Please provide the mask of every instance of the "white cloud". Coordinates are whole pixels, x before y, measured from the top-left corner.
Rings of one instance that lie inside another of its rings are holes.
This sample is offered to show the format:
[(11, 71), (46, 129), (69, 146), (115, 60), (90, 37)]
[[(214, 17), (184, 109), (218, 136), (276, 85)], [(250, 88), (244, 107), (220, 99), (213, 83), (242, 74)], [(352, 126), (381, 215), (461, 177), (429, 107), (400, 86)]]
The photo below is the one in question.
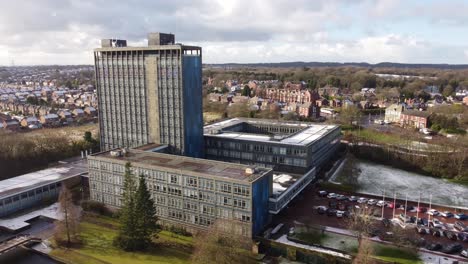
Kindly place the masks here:
[[(419, 28), (410, 34), (401, 32), (391, 27), (393, 21), (406, 21), (430, 24), (435, 21), (451, 20), (463, 27), (465, 19), (462, 15), (450, 15), (459, 5), (464, 11), (468, 6), (457, 1), (444, 2), (444, 6), (428, 3), (423, 6), (418, 2), (385, 0), (294, 0), (215, 0), (178, 0), (174, 1), (156, 0), (152, 1), (144, 0), (61, 0), (24, 0), (3, 3), (0, 12), (0, 35), (9, 37), (0, 38), (0, 64), (9, 64), (13, 58), (17, 64), (71, 64), (92, 63), (92, 50), (97, 47), (101, 38), (119, 37), (128, 39), (131, 44), (144, 46), (146, 33), (154, 31), (173, 32), (178, 42), (197, 44), (203, 47), (205, 63), (243, 62), (318, 61), (366, 61), (370, 62), (391, 61), (404, 62), (465, 63), (466, 47), (460, 47), (440, 37), (427, 39), (421, 36)], [(418, 11), (427, 16), (416, 16)], [(440, 7), (441, 13), (433, 12)], [(437, 36), (439, 32), (430, 32)]]

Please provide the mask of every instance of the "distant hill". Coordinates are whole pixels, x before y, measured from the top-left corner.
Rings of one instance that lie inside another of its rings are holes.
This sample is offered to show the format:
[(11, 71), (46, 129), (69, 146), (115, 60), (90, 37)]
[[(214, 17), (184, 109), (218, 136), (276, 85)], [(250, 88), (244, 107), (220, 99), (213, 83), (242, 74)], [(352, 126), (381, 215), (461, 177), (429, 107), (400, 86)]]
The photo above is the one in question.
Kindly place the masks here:
[(279, 63), (236, 63), (214, 64), (204, 64), (204, 66), (217, 68), (218, 67), (222, 68), (231, 67), (235, 68), (252, 67), (284, 68), (293, 67), (356, 67), (379, 68), (406, 68), (417, 69), (421, 68), (442, 69), (468, 69), (468, 64), (410, 64), (400, 63), (384, 62), (373, 64), (362, 62), (351, 62), (347, 63), (329, 62), (281, 62)]

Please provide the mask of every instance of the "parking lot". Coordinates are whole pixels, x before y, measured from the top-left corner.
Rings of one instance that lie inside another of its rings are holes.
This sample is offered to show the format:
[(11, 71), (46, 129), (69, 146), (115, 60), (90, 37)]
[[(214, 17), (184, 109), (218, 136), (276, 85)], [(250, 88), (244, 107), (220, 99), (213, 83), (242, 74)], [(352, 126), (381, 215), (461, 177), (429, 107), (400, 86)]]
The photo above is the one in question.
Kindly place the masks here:
[[(320, 225), (347, 229), (346, 215), (356, 207), (373, 209), (375, 218), (376, 234), (385, 239), (384, 234), (390, 230), (390, 227), (385, 227), (381, 220), (382, 212), (382, 207), (376, 205), (383, 198), (374, 196), (339, 192), (335, 193), (347, 196), (337, 199), (319, 195), (320, 188), (308, 187), (294, 200), (278, 215), (274, 219), (274, 224), (283, 223), (288, 226), (294, 226), (298, 222), (310, 225)], [(405, 201), (396, 199), (396, 208), (392, 205), (394, 201), (393, 197), (386, 197), (383, 209), (384, 218), (389, 219), (395, 218), (391, 223), (396, 226), (399, 226), (408, 232), (415, 235), (414, 238), (423, 238), (427, 245), (439, 243), (443, 247), (451, 244), (458, 243), (462, 245), (464, 249), (468, 248), (468, 240), (463, 238), (465, 235), (468, 239), (468, 232), (462, 232), (454, 227), (455, 222), (460, 222), (464, 225), (468, 225), (468, 220), (460, 220), (453, 217), (444, 217), (440, 215), (431, 216), (427, 213), (430, 209), (428, 204), (420, 203), (420, 212), (416, 211), (417, 202), (407, 202), (407, 206), (408, 210), (404, 210)], [(417, 223), (417, 218), (421, 218), (426, 225), (424, 229), (430, 232), (430, 234), (419, 234), (416, 229)], [(450, 211), (452, 213), (468, 213), (460, 210), (437, 206), (431, 206), (431, 208), (440, 212)], [(359, 203), (353, 199), (349, 199), (350, 196), (356, 196), (356, 199), (365, 198), (365, 202)], [(326, 207), (327, 210), (319, 212), (318, 207)], [(375, 204), (371, 205), (367, 203), (371, 199), (375, 200)], [(325, 190), (328, 194), (335, 191)], [(451, 234), (451, 240), (446, 235)], [(337, 217), (337, 211), (344, 211), (339, 213)]]

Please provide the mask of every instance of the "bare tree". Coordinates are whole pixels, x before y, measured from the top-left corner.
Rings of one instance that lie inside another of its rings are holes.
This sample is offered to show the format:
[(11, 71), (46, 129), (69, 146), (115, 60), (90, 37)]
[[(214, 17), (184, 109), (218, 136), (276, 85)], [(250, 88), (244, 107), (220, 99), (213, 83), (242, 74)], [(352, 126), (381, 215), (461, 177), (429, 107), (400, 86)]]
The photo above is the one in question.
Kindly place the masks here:
[(372, 257), (374, 253), (374, 251), (372, 243), (370, 240), (364, 239), (360, 244), (358, 248), (358, 251), (353, 261), (353, 263), (358, 264), (371, 264), (376, 263), (374, 259)]
[(359, 246), (360, 248), (363, 238), (372, 233), (374, 218), (373, 220), (374, 209), (363, 205), (361, 208), (357, 208), (351, 213), (346, 222), (348, 229), (352, 231), (356, 236), (358, 240)]
[(219, 264), (236, 263), (256, 263), (251, 252), (252, 242), (250, 238), (241, 235), (239, 232), (242, 228), (242, 224), (233, 221), (223, 220), (219, 220), (213, 224), (207, 232), (200, 233), (196, 235), (194, 243), (195, 251), (192, 257), (192, 263), (196, 264), (215, 263)]
[[(62, 214), (63, 219), (56, 223), (56, 230), (55, 235), (56, 241), (60, 243), (66, 240), (66, 248), (70, 247), (72, 243), (78, 241), (78, 228), (80, 215), (80, 211), (78, 207), (73, 202), (72, 196), (72, 192), (63, 184), (59, 196), (59, 209)], [(65, 235), (65, 239), (63, 238)]]

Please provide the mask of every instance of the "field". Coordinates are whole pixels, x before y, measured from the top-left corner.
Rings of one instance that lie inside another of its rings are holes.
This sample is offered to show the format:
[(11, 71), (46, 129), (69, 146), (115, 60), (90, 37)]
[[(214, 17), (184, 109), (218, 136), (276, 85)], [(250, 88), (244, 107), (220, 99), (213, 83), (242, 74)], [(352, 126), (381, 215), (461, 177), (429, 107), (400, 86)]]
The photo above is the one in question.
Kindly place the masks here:
[(23, 133), (24, 136), (30, 138), (40, 137), (51, 133), (71, 140), (75, 141), (83, 139), (83, 136), (86, 131), (90, 131), (95, 138), (97, 137), (99, 129), (98, 123), (91, 123), (78, 126), (69, 126), (56, 128), (52, 128), (40, 129), (25, 133)]
[(97, 264), (114, 263), (131, 264), (162, 263), (188, 263), (192, 250), (192, 238), (171, 233), (167, 231), (163, 231), (158, 234), (158, 238), (154, 240), (155, 246), (144, 252), (125, 252), (112, 245), (113, 238), (117, 235), (118, 224), (114, 219), (106, 217), (96, 216), (86, 216), (80, 224), (83, 246), (69, 250), (62, 248), (57, 248), (52, 251), (51, 255), (62, 261), (66, 259), (65, 263), (76, 264)]
[(216, 121), (222, 119), (223, 115), (222, 113), (214, 112), (204, 112), (203, 115), (204, 123), (211, 123)]

